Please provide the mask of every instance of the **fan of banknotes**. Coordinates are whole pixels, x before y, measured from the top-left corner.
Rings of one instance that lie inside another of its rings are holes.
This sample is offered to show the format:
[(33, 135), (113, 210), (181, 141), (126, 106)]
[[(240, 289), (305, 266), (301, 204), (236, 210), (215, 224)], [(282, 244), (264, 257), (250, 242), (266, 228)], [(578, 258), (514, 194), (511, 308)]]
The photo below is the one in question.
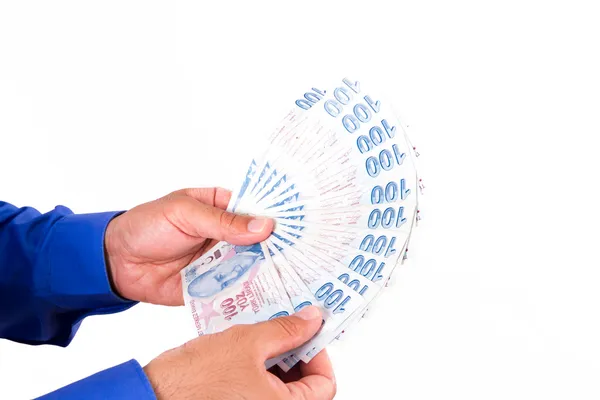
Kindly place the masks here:
[(182, 271), (182, 282), (185, 301), (191, 312), (199, 335), (216, 333), (237, 324), (250, 324), (292, 314), (309, 305), (319, 306), (325, 319), (322, 328), (312, 340), (288, 353), (267, 361), (268, 368), (276, 364), (286, 371), (301, 360), (307, 362), (355, 322), (360, 319), (385, 287), (397, 265), (402, 264), (417, 216), (419, 181), (415, 165), (416, 154), (391, 106), (380, 93), (358, 81), (344, 78), (327, 87), (313, 88), (295, 102), (288, 113), (264, 139), (265, 151), (253, 159), (237, 189), (233, 192), (228, 211), (274, 218), (276, 227), (268, 239), (253, 246), (235, 246), (222, 241)]

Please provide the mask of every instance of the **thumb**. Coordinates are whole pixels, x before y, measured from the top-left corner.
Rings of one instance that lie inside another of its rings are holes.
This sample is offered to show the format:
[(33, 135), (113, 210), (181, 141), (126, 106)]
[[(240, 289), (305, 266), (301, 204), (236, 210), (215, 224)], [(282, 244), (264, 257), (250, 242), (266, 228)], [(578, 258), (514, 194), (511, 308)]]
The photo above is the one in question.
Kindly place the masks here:
[(190, 198), (184, 198), (186, 204), (182, 208), (181, 204), (177, 209), (179, 216), (178, 220), (185, 226), (184, 231), (192, 233), (195, 236), (215, 239), (225, 241), (235, 245), (249, 245), (257, 243), (267, 238), (271, 233), (275, 224), (272, 219), (256, 217), (232, 213), (210, 205), (202, 203)]
[(244, 335), (250, 342), (254, 349), (258, 350), (264, 361), (287, 352), (309, 341), (320, 329), (323, 321), (321, 311), (316, 306), (307, 306), (291, 316), (281, 317), (252, 325), (247, 325)]

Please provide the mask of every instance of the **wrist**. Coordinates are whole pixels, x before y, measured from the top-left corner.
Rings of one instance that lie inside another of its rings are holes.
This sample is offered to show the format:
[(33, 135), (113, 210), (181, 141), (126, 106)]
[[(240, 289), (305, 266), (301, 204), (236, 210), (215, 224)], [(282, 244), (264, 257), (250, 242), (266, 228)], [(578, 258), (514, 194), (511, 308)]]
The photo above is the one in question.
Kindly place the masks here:
[(172, 392), (169, 388), (170, 385), (161, 384), (161, 382), (164, 383), (164, 377), (162, 380), (163, 375), (160, 371), (160, 366), (153, 365), (157, 362), (153, 360), (142, 369), (155, 395), (158, 400), (172, 397)]
[(104, 250), (106, 267), (108, 280), (112, 290), (117, 295), (123, 298), (125, 298), (118, 286), (117, 281), (117, 272), (120, 262), (118, 259), (118, 252), (116, 248), (116, 230), (115, 228), (117, 220), (119, 216), (117, 216), (111, 220), (106, 228), (104, 240)]

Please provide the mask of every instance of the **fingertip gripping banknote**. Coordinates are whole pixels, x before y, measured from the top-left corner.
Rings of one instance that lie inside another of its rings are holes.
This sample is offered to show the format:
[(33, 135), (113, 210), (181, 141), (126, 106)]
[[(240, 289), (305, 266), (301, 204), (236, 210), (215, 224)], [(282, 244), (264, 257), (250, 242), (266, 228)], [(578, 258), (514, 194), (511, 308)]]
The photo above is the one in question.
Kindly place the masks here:
[(390, 102), (384, 99), (383, 93), (358, 81), (344, 77), (325, 87), (313, 87), (293, 102), (288, 113), (263, 138), (264, 150), (252, 159), (230, 201), (227, 211), (273, 218), (276, 223), (273, 233), (263, 242), (250, 246), (237, 246), (221, 242), (181, 271), (185, 303), (190, 308), (198, 335), (216, 333), (238, 324), (250, 324), (292, 314), (309, 305), (319, 306), (324, 318), (322, 329), (306, 344), (267, 362), (267, 367), (278, 364), (285, 372), (301, 360), (307, 362), (361, 318), (377, 299), (392, 277), (395, 268), (403, 263), (418, 213), (418, 192), (422, 185), (416, 169), (416, 153)]

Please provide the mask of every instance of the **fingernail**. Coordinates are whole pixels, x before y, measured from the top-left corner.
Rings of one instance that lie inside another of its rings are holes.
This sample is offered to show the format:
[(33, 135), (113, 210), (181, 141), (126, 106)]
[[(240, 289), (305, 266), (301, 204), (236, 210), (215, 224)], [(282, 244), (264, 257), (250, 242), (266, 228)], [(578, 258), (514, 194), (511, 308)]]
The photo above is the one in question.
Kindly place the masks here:
[(267, 220), (263, 218), (255, 218), (257, 219), (252, 219), (248, 224), (247, 228), (249, 232), (253, 233), (257, 233), (261, 232), (265, 229), (267, 224)]
[(294, 314), (296, 316), (302, 319), (307, 320), (311, 320), (319, 318), (321, 318), (321, 313), (319, 309), (317, 307), (313, 306), (309, 306), (301, 309), (301, 310)]

